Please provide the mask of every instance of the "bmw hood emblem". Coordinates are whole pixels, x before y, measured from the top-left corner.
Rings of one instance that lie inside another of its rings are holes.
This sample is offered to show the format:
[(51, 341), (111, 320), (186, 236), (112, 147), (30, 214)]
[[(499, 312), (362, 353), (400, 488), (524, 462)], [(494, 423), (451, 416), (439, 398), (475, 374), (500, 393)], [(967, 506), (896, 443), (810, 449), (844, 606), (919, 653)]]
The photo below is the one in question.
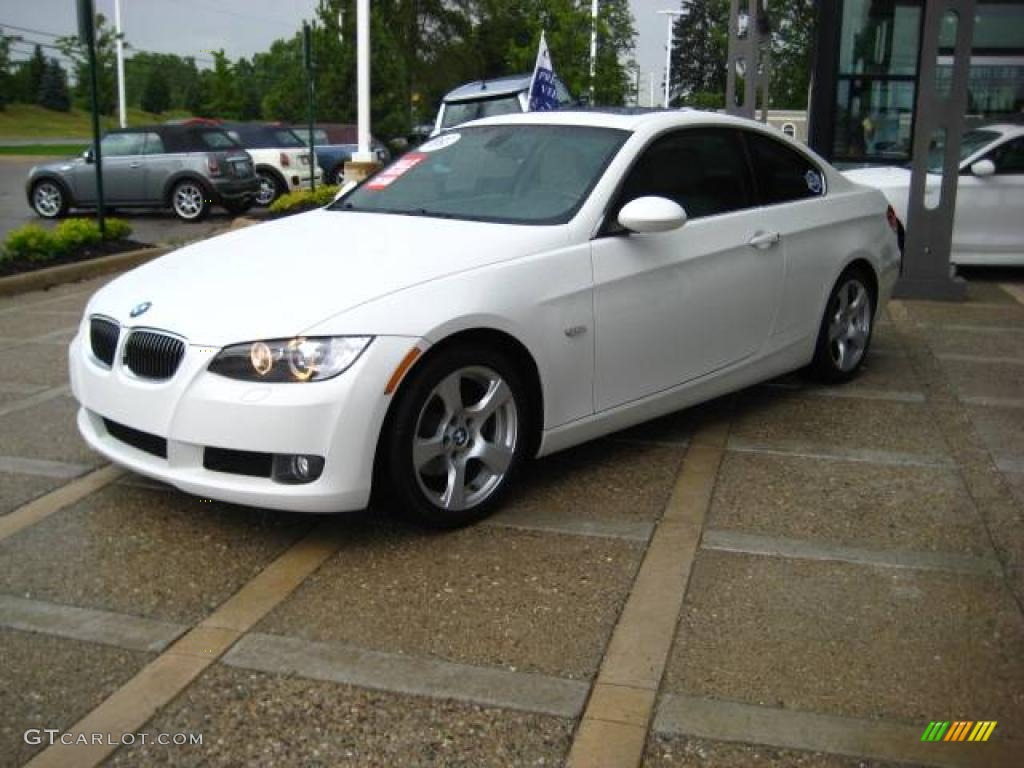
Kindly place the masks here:
[(149, 310), (152, 306), (152, 302), (147, 301), (139, 304), (132, 308), (129, 315), (133, 318), (135, 318), (143, 314)]

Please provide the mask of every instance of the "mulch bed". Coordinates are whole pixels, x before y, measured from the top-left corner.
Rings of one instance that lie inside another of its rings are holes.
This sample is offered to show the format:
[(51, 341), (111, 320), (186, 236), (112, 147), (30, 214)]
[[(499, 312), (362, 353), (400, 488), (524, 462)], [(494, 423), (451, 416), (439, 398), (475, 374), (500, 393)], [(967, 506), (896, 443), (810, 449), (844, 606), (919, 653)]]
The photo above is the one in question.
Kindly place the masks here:
[(6, 259), (0, 260), (0, 277), (31, 272), (46, 268), (76, 263), (114, 254), (128, 252), (150, 247), (150, 244), (128, 239), (106, 241), (97, 245), (84, 247), (74, 252), (49, 259), (40, 261), (32, 261), (21, 259)]

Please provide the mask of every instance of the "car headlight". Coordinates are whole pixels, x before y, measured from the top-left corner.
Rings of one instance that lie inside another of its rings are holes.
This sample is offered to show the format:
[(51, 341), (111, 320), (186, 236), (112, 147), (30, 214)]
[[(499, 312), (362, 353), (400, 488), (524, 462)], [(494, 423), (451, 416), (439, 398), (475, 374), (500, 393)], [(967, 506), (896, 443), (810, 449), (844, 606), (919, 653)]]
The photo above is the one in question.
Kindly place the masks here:
[(371, 342), (373, 337), (361, 336), (278, 339), (251, 342), (225, 347), (215, 358), (207, 370), (233, 379), (273, 383), (322, 381), (339, 375), (354, 363)]

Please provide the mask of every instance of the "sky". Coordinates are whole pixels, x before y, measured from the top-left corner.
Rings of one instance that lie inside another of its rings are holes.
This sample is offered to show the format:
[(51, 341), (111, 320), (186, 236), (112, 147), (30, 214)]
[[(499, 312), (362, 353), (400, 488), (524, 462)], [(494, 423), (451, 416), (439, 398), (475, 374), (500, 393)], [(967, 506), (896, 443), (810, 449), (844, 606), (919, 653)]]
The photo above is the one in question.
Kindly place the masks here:
[[(192, 55), (201, 63), (209, 63), (209, 51), (223, 48), (229, 58), (233, 59), (267, 49), (273, 40), (291, 36), (305, 18), (312, 18), (318, 0), (121, 0), (123, 24), (126, 38), (136, 49)], [(56, 36), (74, 33), (76, 29), (75, 0), (0, 0), (0, 24), (11, 34), (20, 34), (27, 40), (52, 43)], [(667, 19), (656, 12), (662, 9), (679, 9), (682, 0), (630, 0), (637, 30), (636, 57), (641, 73), (642, 103), (646, 104), (649, 94), (649, 81), (653, 79), (656, 98), (662, 82)], [(114, 0), (95, 0), (97, 11), (113, 19)], [(31, 45), (17, 44), (14, 58), (26, 58)], [(56, 50), (43, 48), (48, 55), (57, 55)]]

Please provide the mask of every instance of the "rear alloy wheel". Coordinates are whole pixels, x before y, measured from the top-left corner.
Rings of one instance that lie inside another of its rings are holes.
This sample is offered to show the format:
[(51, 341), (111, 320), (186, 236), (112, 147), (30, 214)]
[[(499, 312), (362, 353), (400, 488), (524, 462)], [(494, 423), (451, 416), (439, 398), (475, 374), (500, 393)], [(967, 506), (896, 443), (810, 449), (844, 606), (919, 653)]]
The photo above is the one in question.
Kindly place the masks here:
[(46, 179), (36, 183), (32, 190), (32, 207), (39, 216), (45, 218), (57, 218), (66, 213), (68, 206), (67, 196), (59, 183)]
[(850, 380), (857, 374), (865, 359), (872, 336), (875, 301), (869, 288), (869, 282), (861, 268), (851, 268), (841, 275), (829, 298), (819, 331), (817, 346), (811, 369), (816, 378), (829, 383), (840, 383)]
[(172, 207), (176, 215), (181, 219), (187, 221), (198, 221), (205, 217), (209, 210), (210, 204), (205, 192), (198, 182), (190, 180), (185, 180), (178, 183), (172, 191)]
[(438, 528), (453, 528), (480, 520), (493, 510), (523, 460), (528, 440), (526, 426), (529, 422), (524, 387), (515, 366), (501, 353), (476, 346), (446, 350), (424, 363), (402, 390), (394, 416), (394, 428), (388, 449), (387, 484), (403, 511), (419, 522)]
[(265, 207), (271, 205), (283, 191), (278, 181), (271, 173), (262, 170), (257, 172), (257, 176), (259, 183), (255, 201), (258, 206)]

